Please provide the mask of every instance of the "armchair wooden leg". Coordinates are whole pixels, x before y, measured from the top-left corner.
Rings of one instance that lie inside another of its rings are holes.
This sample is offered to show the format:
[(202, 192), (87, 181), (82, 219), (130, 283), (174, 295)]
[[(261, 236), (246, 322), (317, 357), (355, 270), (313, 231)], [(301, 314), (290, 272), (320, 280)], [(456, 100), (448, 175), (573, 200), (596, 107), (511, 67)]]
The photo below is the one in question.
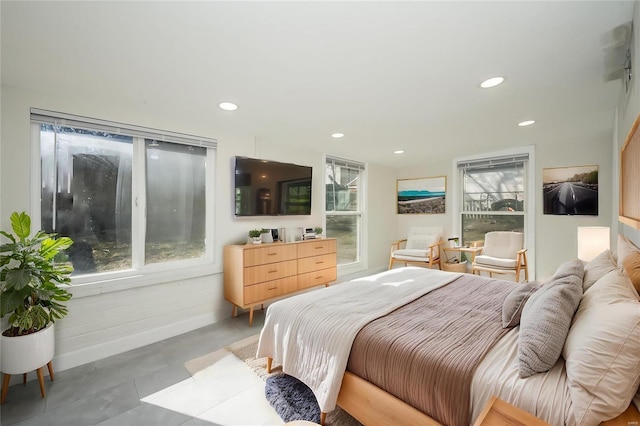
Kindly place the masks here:
[(326, 412), (321, 412), (320, 420), (320, 424), (323, 426), (325, 425), (326, 417)]
[(267, 363), (266, 367), (267, 373), (271, 373), (272, 369), (272, 358), (270, 357), (267, 358)]

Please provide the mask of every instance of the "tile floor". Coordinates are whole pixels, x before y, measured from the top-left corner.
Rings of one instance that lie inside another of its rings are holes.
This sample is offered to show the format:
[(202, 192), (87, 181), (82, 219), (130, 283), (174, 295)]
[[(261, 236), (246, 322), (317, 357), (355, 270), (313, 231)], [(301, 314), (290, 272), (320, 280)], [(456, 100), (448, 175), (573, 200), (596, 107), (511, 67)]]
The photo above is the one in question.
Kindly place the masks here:
[(163, 426), (248, 425), (283, 424), (264, 398), (264, 383), (241, 361), (230, 353), (213, 366), (197, 373), (192, 377), (183, 365), (187, 361), (223, 348), (234, 342), (259, 332), (264, 322), (264, 312), (256, 311), (253, 327), (248, 327), (248, 314), (224, 320), (209, 326), (128, 352), (57, 373), (54, 383), (45, 378), (47, 397), (41, 399), (37, 380), (30, 380), (26, 386), (16, 385), (10, 387), (6, 403), (0, 409), (0, 424), (4, 426), (13, 425), (54, 425), (75, 426), (104, 425), (117, 426), (136, 425)]

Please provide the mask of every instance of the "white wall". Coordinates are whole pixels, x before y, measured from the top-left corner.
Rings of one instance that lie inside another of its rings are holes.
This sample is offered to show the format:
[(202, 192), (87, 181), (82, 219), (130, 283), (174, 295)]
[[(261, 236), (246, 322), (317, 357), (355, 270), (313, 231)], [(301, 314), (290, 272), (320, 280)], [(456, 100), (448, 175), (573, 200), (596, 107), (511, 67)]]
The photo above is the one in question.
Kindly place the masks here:
[[(0, 190), (2, 202), (0, 209), (0, 228), (9, 229), (9, 216), (12, 211), (30, 211), (31, 192), (33, 188), (29, 114), (32, 107), (214, 138), (218, 140), (216, 160), (215, 225), (215, 263), (206, 276), (189, 278), (164, 282), (109, 292), (109, 284), (96, 288), (71, 286), (74, 297), (69, 303), (69, 315), (57, 324), (55, 369), (62, 370), (131, 349), (219, 321), (230, 316), (232, 307), (223, 297), (222, 253), (224, 244), (245, 243), (248, 230), (255, 227), (288, 228), (321, 225), (323, 218), (323, 191), (324, 175), (323, 152), (294, 151), (289, 147), (263, 144), (252, 135), (230, 137), (219, 133), (209, 121), (197, 119), (182, 108), (172, 111), (137, 108), (118, 98), (96, 100), (72, 95), (66, 98), (9, 86), (1, 86), (1, 146)], [(232, 158), (238, 154), (312, 166), (314, 175), (312, 209), (312, 215), (287, 218), (276, 217), (235, 219), (232, 208)], [(388, 260), (388, 247), (395, 234), (395, 219), (392, 201), (395, 195), (395, 170), (375, 165), (367, 165), (370, 179), (366, 205), (373, 213), (364, 224), (365, 246), (362, 250), (370, 256), (365, 267), (383, 270)]]

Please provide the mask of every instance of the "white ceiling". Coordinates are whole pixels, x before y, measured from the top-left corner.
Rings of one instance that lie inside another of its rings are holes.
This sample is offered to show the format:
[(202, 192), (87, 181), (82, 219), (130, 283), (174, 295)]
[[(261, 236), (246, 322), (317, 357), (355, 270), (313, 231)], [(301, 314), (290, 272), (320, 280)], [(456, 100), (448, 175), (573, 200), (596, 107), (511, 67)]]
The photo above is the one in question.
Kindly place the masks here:
[[(605, 39), (616, 26), (631, 21), (634, 2), (615, 1), (457, 2), (93, 2), (2, 2), (2, 83), (57, 94), (91, 96), (154, 113), (210, 122), (211, 134), (202, 135), (233, 144), (233, 137), (289, 145), (398, 168), (460, 155), (524, 145), (597, 138), (610, 142), (614, 109), (620, 93), (620, 81), (605, 83)], [(479, 89), (480, 81), (496, 75), (506, 76), (506, 82), (492, 90)], [(216, 106), (221, 101), (233, 101), (240, 106), (236, 112), (224, 112)], [(536, 125), (521, 129), (516, 123), (526, 119), (536, 119)], [(336, 131), (347, 136), (336, 141), (329, 136)], [(405, 149), (404, 155), (393, 155), (395, 149)]]

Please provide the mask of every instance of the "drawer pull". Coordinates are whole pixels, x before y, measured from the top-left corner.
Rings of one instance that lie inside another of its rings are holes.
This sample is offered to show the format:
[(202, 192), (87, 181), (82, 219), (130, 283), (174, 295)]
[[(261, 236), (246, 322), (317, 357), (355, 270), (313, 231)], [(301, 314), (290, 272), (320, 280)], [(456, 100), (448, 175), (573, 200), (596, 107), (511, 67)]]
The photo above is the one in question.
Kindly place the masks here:
[(316, 279), (321, 279), (324, 277), (322, 276), (316, 276), (315, 280)]
[(276, 286), (277, 287), (268, 288), (268, 290), (277, 290), (278, 287)]
[(276, 255), (279, 253), (275, 252), (273, 253), (269, 253), (266, 255), (271, 256)]
[(323, 246), (316, 246), (315, 249), (322, 249), (325, 247)]
[(319, 264), (325, 263), (322, 261), (317, 261), (314, 263)]
[(268, 273), (275, 273), (279, 271), (277, 270), (272, 270), (268, 271)]

